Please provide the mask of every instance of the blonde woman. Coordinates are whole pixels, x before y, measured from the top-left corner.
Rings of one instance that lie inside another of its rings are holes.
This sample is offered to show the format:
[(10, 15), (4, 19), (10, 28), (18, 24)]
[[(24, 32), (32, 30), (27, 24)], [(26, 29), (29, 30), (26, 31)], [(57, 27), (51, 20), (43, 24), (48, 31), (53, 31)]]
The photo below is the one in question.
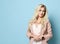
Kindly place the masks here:
[(30, 41), (30, 44), (49, 44), (47, 42), (52, 36), (52, 32), (51, 25), (48, 18), (47, 14), (47, 10), (45, 5), (43, 4), (42, 4), (38, 5), (38, 7), (36, 9), (33, 17), (30, 21), (28, 27), (27, 35)]

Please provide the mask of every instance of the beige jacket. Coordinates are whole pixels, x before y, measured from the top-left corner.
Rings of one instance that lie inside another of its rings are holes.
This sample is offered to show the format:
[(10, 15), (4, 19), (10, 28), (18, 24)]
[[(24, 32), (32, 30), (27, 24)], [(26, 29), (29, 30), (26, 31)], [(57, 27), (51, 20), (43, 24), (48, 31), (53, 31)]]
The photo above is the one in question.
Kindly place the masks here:
[[(41, 37), (43, 34), (42, 40), (42, 44), (49, 44), (47, 42), (52, 36), (52, 32), (51, 25), (48, 19), (44, 24), (45, 26), (44, 27), (41, 31)], [(27, 35), (30, 40), (30, 44), (33, 44), (31, 42), (32, 40), (30, 34), (32, 34), (30, 30), (30, 26), (28, 26), (28, 28)]]

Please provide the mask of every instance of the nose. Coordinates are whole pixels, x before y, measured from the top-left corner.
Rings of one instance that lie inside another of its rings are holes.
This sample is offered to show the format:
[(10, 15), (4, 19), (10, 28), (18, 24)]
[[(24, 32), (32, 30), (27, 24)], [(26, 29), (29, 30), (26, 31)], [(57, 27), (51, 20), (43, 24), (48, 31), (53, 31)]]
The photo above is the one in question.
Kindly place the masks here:
[(42, 10), (40, 13), (43, 14)]

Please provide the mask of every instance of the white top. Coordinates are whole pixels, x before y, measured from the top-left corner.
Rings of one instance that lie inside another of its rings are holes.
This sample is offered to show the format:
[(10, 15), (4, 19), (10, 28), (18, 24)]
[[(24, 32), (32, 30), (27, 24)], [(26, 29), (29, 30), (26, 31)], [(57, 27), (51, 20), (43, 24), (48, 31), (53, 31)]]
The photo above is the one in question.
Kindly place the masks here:
[(37, 24), (32, 24), (32, 33), (35, 35), (40, 35), (41, 30), (42, 28), (42, 24), (39, 24), (35, 25)]
[[(42, 26), (44, 25), (40, 24), (37, 24), (37, 26), (34, 22), (34, 24), (32, 24), (31, 28), (31, 32), (35, 35), (40, 35), (41, 34)], [(32, 44), (42, 44), (42, 41), (38, 41), (38, 42), (34, 40), (33, 39)]]

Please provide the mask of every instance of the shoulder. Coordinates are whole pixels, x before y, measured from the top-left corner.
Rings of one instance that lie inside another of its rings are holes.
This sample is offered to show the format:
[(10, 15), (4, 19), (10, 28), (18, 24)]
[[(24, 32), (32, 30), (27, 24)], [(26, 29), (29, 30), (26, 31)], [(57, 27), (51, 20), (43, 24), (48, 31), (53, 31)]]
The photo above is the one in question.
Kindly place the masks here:
[(49, 18), (46, 22), (47, 25), (51, 27), (51, 24)]
[(50, 20), (48, 18), (45, 22), (46, 25), (50, 25), (51, 27)]
[(33, 23), (34, 22), (29, 21), (31, 22), (28, 22), (28, 26), (31, 27)]
[(50, 23), (49, 19), (48, 19), (44, 22), (46, 23)]

